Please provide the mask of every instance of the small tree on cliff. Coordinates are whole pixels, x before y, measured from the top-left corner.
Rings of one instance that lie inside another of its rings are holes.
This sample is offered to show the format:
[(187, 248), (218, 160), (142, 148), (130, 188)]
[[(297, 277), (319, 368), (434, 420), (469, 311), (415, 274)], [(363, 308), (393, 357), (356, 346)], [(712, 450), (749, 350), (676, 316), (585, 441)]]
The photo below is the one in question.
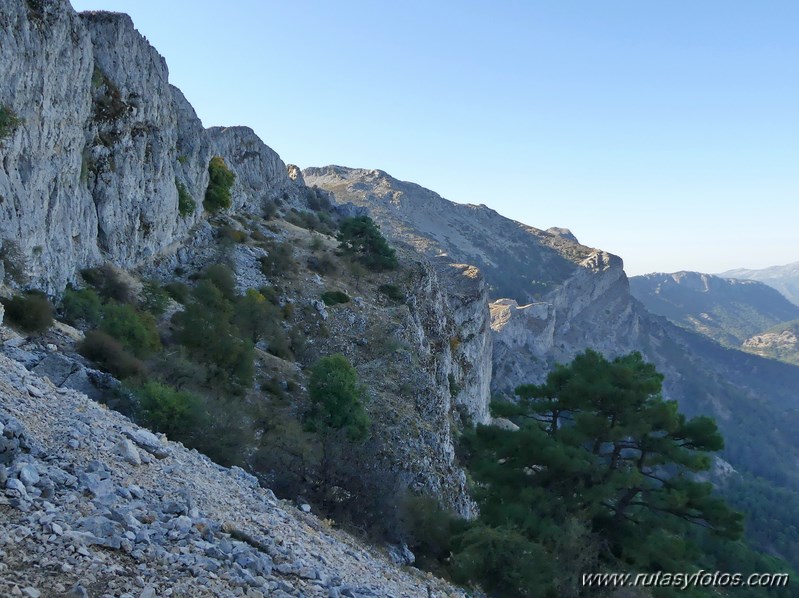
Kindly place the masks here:
[(306, 418), (306, 422), (309, 428), (325, 436), (332, 433), (343, 432), (350, 442), (361, 442), (367, 438), (370, 421), (364, 409), (365, 389), (359, 384), (356, 370), (343, 354), (335, 354), (320, 359), (313, 367), (310, 379), (309, 391), (312, 407)]
[(388, 244), (377, 226), (372, 219), (367, 216), (345, 218), (340, 225), (340, 231), (337, 236), (339, 247), (344, 253), (354, 257), (365, 266), (373, 271), (394, 270), (398, 264), (395, 252)]

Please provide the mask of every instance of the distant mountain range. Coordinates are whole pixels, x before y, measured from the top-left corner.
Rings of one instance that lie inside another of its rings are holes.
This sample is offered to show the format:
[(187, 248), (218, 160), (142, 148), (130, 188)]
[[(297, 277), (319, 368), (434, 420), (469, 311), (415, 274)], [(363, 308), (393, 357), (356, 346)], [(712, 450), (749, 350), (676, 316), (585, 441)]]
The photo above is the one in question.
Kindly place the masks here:
[(717, 275), (726, 278), (732, 278), (754, 280), (762, 282), (778, 290), (789, 300), (794, 304), (799, 305), (799, 261), (780, 266), (775, 266), (762, 269), (736, 269), (727, 271)]
[(740, 349), (751, 337), (782, 323), (799, 318), (799, 306), (793, 304), (771, 286), (752, 280), (741, 280), (694, 272), (683, 272), (669, 274), (657, 273), (630, 278), (630, 289), (633, 296), (644, 304), (649, 311), (667, 318), (675, 324), (704, 335), (726, 346)]

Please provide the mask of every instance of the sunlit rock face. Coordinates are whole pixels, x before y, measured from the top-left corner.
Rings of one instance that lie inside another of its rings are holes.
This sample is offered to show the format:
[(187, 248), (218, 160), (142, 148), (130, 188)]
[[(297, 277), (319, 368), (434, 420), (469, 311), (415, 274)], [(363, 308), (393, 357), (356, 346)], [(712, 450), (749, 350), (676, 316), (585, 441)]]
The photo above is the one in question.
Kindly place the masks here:
[[(283, 161), (247, 127), (205, 129), (181, 91), (170, 84), (166, 61), (135, 28), (128, 15), (105, 12), (76, 13), (65, 0), (36, 3), (13, 1), (0, 3), (0, 16), (5, 32), (0, 38), (0, 106), (13, 123), (3, 129), (0, 141), (0, 252), (13, 258), (24, 275), (20, 283), (58, 294), (80, 268), (109, 260), (122, 267), (133, 267), (185, 237), (192, 226), (203, 218), (203, 199), (208, 183), (208, 163), (212, 156), (221, 155), (236, 176), (232, 210), (259, 211), (266, 199), (281, 199), (291, 206), (302, 206), (306, 190), (300, 174), (291, 178)], [(193, 208), (180, 210), (178, 186), (193, 200)]]

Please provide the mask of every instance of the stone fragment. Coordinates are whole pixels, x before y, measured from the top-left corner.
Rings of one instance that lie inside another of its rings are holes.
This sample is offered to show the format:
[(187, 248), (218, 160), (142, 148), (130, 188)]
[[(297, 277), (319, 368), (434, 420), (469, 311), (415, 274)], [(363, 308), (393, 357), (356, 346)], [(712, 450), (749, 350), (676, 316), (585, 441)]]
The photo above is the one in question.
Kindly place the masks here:
[(135, 445), (129, 439), (122, 439), (117, 447), (119, 453), (126, 462), (135, 465), (141, 465), (142, 462), (138, 451)]

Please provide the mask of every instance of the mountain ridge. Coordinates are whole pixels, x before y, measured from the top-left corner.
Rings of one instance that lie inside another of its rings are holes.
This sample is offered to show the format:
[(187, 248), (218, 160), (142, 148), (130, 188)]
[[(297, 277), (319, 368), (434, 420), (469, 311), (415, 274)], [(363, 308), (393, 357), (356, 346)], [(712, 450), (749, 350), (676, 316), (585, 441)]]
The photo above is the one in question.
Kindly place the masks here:
[(761, 282), (750, 280), (742, 280), (689, 271), (681, 271), (673, 273), (654, 273), (630, 278), (631, 293), (653, 313), (666, 317), (677, 324), (705, 335), (727, 346), (741, 348), (747, 339), (780, 323), (799, 318), (799, 309), (775, 289)]
[(749, 279), (759, 281), (771, 286), (779, 291), (795, 305), (799, 305), (799, 261), (779, 266), (775, 266), (759, 269), (747, 269), (743, 268), (728, 270), (718, 275), (733, 278)]

